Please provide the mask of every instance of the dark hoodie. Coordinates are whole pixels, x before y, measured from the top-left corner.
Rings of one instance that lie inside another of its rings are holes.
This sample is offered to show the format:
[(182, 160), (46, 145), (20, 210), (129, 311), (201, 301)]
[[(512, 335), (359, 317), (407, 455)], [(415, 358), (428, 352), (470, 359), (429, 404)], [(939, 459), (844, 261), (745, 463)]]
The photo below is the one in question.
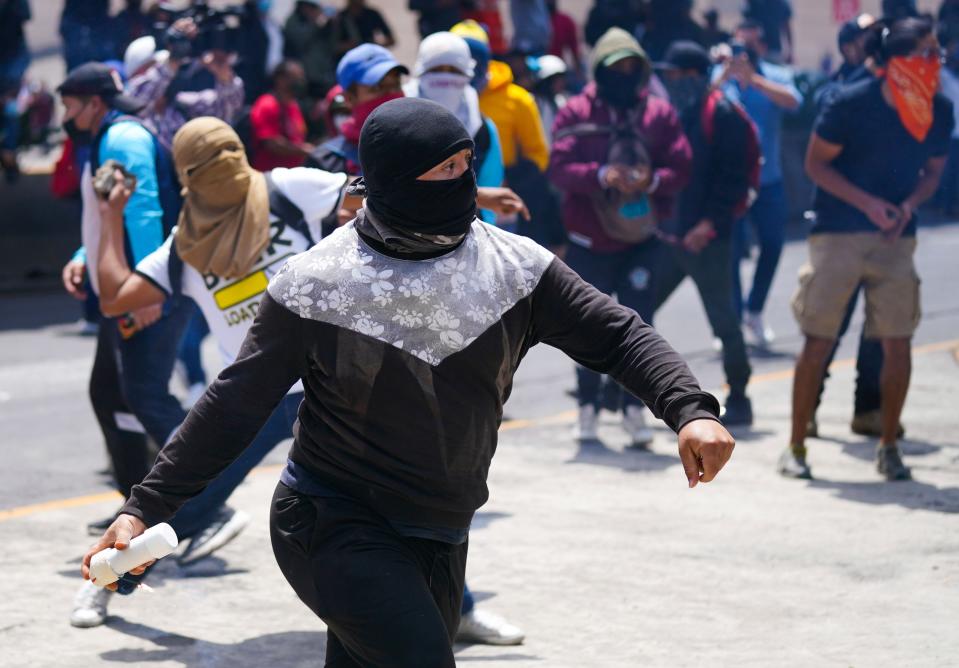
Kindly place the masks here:
[(703, 107), (707, 97), (681, 115), (682, 125), (691, 147), (693, 159), (689, 183), (678, 199), (675, 215), (659, 224), (666, 231), (681, 237), (703, 219), (712, 220), (718, 239), (729, 238), (734, 220), (733, 212), (736, 205), (746, 197), (748, 192), (750, 166), (747, 160), (746, 150), (749, 128), (747, 119), (735, 109), (734, 104), (723, 95), (714, 106), (712, 141), (707, 141), (703, 126)]
[[(554, 139), (548, 177), (563, 194), (562, 219), (572, 241), (599, 253), (611, 253), (628, 249), (630, 245), (610, 238), (605, 232), (594, 208), (591, 196), (602, 190), (598, 176), (600, 168), (606, 165), (610, 147), (610, 135), (603, 133), (561, 135), (563, 129), (585, 124), (609, 127), (622, 111), (615, 109), (598, 96), (596, 83), (589, 83), (580, 95), (573, 96), (558, 114), (553, 127)], [(690, 147), (675, 109), (667, 101), (650, 95), (644, 90), (636, 104), (643, 112), (634, 116), (633, 130), (646, 144), (659, 185), (650, 198), (656, 218), (663, 221), (671, 216), (675, 198), (688, 181), (692, 157)], [(641, 47), (624, 31), (611, 29), (597, 44), (592, 55), (594, 71), (607, 55), (623, 49), (633, 50), (644, 61), (647, 71), (651, 67)]]

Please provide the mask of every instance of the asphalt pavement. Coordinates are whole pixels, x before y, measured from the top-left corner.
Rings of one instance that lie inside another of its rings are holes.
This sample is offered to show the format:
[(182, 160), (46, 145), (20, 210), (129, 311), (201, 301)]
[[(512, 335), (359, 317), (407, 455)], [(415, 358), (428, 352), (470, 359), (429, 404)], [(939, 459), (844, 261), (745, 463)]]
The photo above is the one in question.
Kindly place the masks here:
[[(953, 624), (959, 616), (959, 438), (957, 363), (959, 300), (955, 290), (959, 226), (921, 228), (918, 263), (923, 280), (924, 321), (916, 337), (915, 375), (904, 419), (909, 433), (903, 448), (916, 480), (893, 484), (881, 482), (871, 463), (873, 443), (848, 433), (856, 336), (843, 342), (820, 416), (822, 439), (809, 443), (815, 482), (781, 480), (772, 470), (788, 433), (790, 370), (800, 339), (787, 307), (806, 248), (800, 242), (787, 245), (767, 311), (778, 336), (773, 352), (753, 357), (756, 376), (751, 388), (758, 418), (753, 429), (735, 434), (740, 444), (727, 470), (711, 485), (688, 491), (670, 433), (661, 428), (651, 453), (625, 451), (625, 436), (608, 414), (602, 428), (604, 446), (577, 447), (569, 437), (574, 402), (564, 392), (573, 386), (572, 364), (559, 352), (542, 346), (532, 350), (517, 378), (491, 474), (491, 501), (480, 511), (472, 533), (468, 577), (482, 604), (527, 630), (527, 642), (518, 648), (458, 647), (457, 661), (520, 666), (810, 666), (943, 666), (953, 664), (959, 643)], [(231, 503), (255, 516), (245, 533), (214, 557), (187, 569), (162, 562), (150, 582), (155, 590), (114, 601), (106, 627), (77, 630), (67, 624), (81, 554), (89, 542), (82, 525), (114, 510), (118, 502), (101, 472), (107, 460), (85, 392), (94, 341), (71, 333), (80, 308), (59, 294), (0, 297), (0, 537), (3, 583), (0, 587), (0, 666), (102, 666), (118, 664), (168, 666), (321, 666), (324, 627), (298, 602), (272, 561), (267, 530), (267, 504), (285, 453), (282, 447), (236, 492)], [(686, 284), (659, 313), (657, 327), (685, 355), (705, 386), (721, 394), (722, 372), (696, 294)], [(215, 352), (208, 343), (205, 357), (215, 369)]]

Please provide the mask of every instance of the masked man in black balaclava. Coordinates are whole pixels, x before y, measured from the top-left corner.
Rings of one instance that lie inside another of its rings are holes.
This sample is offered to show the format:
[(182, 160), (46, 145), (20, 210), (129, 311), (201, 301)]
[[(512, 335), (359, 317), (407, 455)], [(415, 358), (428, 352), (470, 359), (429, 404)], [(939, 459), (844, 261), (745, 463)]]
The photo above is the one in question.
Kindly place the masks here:
[(758, 138), (748, 117), (719, 91), (710, 88), (709, 77), (712, 64), (706, 51), (694, 42), (680, 41), (672, 44), (658, 68), (671, 100), (678, 112), (693, 152), (692, 174), (689, 185), (679, 198), (676, 214), (660, 224), (665, 237), (673, 241), (664, 252), (657, 279), (656, 300), (657, 308), (665, 302), (686, 276), (692, 278), (698, 290), (714, 335), (721, 341), (727, 383), (730, 389), (722, 419), (728, 424), (748, 424), (752, 418), (751, 404), (745, 391), (751, 372), (742, 333), (732, 299), (730, 236), (734, 219), (748, 203), (751, 173), (758, 174)]
[(456, 117), (438, 104), (420, 99), (401, 99), (384, 104), (371, 114), (360, 135), (359, 156), (364, 170), (366, 205), (360, 216), (288, 263), (271, 281), (240, 354), (198, 402), (118, 518), (84, 561), (85, 576), (93, 550), (123, 542), (168, 517), (240, 454), (293, 383), (302, 378), (305, 390), (292, 450), (272, 502), (271, 535), (278, 564), (302, 601), (328, 625), (326, 665), (455, 666), (451, 645), (459, 618), (469, 530), (474, 513), (488, 498), (486, 480), (505, 401), (520, 359), (537, 342), (552, 344), (590, 367), (613, 375), (679, 433), (679, 451), (690, 487), (712, 480), (732, 454), (733, 440), (717, 420), (718, 403), (701, 389), (678, 354), (633, 312), (587, 285), (562, 262), (531, 241), (477, 220), (471, 137)]

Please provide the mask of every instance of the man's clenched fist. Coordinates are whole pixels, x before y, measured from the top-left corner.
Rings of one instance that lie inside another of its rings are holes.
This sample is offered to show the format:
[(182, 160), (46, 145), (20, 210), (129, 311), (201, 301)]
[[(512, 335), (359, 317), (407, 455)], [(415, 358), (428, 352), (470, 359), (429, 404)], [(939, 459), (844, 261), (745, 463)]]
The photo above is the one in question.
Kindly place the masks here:
[(698, 419), (686, 424), (679, 432), (679, 453), (688, 481), (689, 487), (693, 488), (700, 482), (711, 482), (730, 458), (736, 442), (720, 422), (708, 419)]

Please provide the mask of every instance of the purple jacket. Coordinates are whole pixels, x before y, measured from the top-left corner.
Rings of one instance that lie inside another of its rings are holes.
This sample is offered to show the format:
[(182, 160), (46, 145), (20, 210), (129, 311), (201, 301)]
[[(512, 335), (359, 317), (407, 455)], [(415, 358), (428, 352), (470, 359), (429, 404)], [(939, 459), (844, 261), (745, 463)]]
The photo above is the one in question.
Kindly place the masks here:
[[(564, 136), (554, 140), (548, 174), (553, 184), (563, 192), (562, 216), (566, 230), (596, 253), (611, 253), (628, 249), (631, 245), (609, 238), (604, 232), (590, 200), (590, 195), (601, 190), (598, 173), (606, 162), (609, 149), (609, 136), (595, 134), (584, 136)], [(655, 96), (645, 95), (645, 112), (636, 131), (645, 141), (659, 185), (649, 199), (658, 220), (666, 220), (671, 214), (675, 198), (688, 182), (692, 164), (692, 152), (676, 112), (668, 102)], [(554, 138), (562, 128), (584, 123), (611, 125), (611, 108), (597, 96), (595, 84), (590, 82), (580, 95), (572, 97), (558, 114), (552, 129)]]

